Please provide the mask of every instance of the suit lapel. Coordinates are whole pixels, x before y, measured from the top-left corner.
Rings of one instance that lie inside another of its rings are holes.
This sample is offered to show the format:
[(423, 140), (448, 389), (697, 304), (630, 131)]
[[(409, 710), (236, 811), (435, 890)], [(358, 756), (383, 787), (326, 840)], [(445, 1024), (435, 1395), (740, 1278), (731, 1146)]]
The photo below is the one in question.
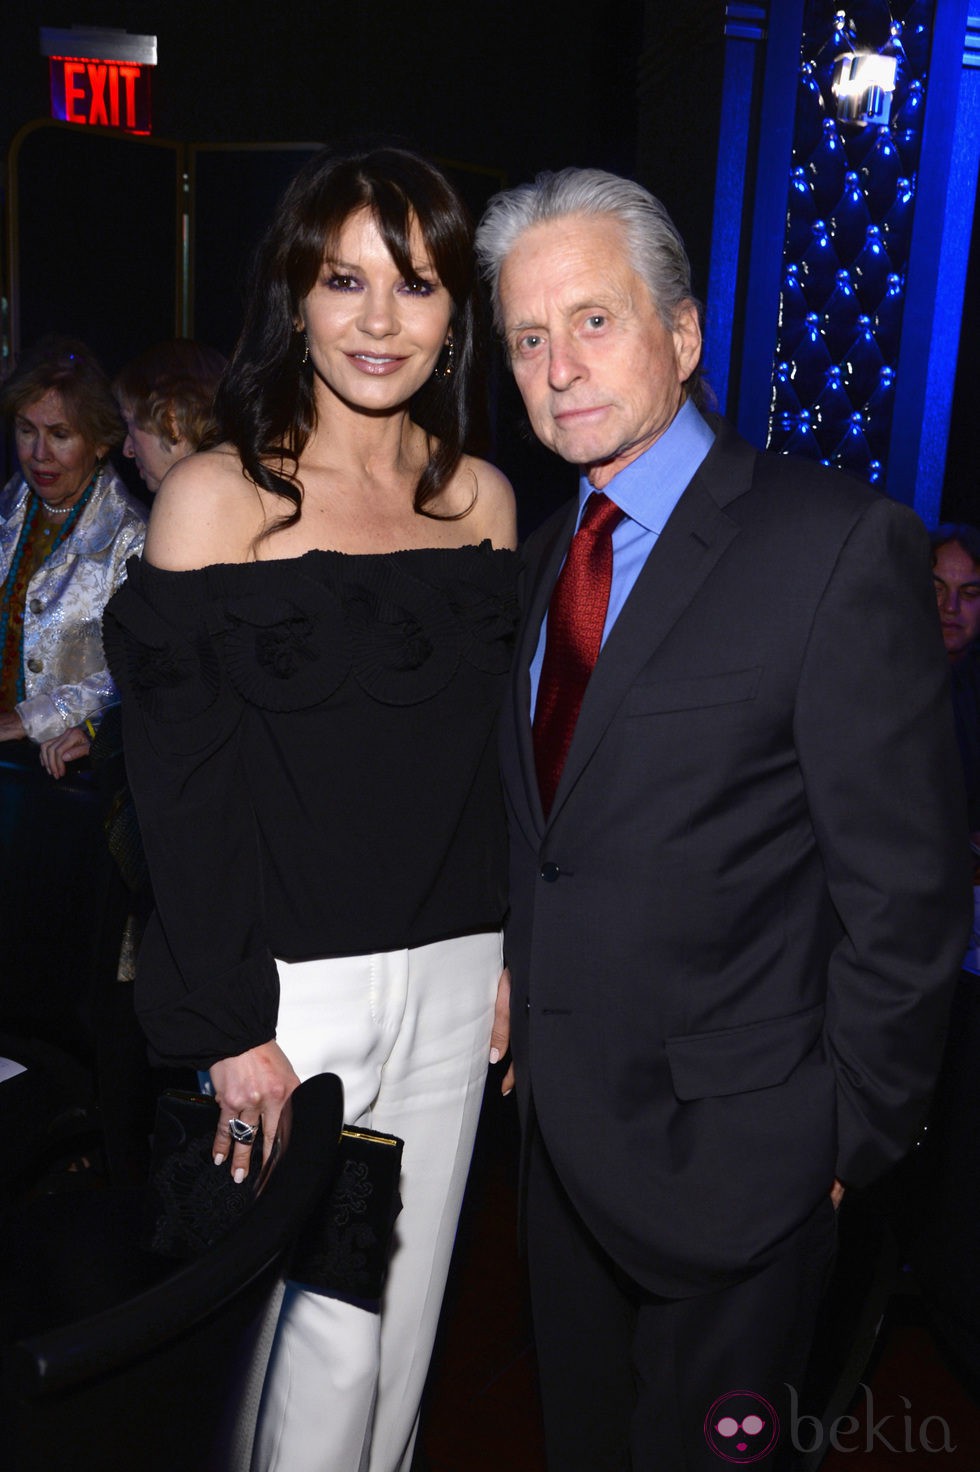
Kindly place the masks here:
[(549, 821), (555, 820), (619, 707), (645, 665), (698, 594), (705, 580), (738, 532), (737, 524), (728, 516), (708, 490), (707, 461), (683, 493), (646, 562), (604, 646), (587, 687), (572, 742), (555, 797)]
[(537, 779), (529, 714), (530, 706), (530, 665), (536, 651), (542, 623), (546, 614), (553, 588), (570, 543), (578, 513), (578, 502), (576, 497), (569, 507), (542, 528), (540, 539), (532, 539), (527, 566), (527, 602), (515, 656), (510, 699), (510, 709), (505, 718), (511, 725), (520, 776), (522, 803), (511, 782), (511, 796), (522, 823), (526, 820), (529, 826), (528, 836), (536, 840), (545, 827)]

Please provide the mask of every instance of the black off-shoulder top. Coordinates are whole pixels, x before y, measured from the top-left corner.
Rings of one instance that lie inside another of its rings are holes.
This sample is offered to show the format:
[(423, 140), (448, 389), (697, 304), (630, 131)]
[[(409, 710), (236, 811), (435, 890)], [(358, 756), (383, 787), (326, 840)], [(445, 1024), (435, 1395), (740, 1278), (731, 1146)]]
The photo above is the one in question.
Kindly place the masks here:
[(493, 730), (517, 626), (517, 556), (486, 544), (361, 556), (315, 550), (299, 558), (168, 572), (133, 559), (124, 586), (107, 605), (103, 638), (122, 698), (127, 771), (137, 805), (157, 905), (140, 950), (137, 1007), (157, 1060), (203, 1067), (273, 1038), (278, 1008), (276, 957), (293, 960), (391, 950), (501, 927), (505, 906), (505, 835)]

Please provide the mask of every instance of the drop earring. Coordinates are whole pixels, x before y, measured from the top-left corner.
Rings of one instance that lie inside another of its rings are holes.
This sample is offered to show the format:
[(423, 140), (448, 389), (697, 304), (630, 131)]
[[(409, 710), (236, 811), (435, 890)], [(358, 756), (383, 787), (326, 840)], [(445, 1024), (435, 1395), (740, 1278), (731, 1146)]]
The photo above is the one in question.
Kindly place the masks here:
[(454, 341), (451, 336), (444, 346), (444, 353), (440, 355), (440, 359), (433, 376), (444, 379), (452, 377), (455, 365), (455, 350)]

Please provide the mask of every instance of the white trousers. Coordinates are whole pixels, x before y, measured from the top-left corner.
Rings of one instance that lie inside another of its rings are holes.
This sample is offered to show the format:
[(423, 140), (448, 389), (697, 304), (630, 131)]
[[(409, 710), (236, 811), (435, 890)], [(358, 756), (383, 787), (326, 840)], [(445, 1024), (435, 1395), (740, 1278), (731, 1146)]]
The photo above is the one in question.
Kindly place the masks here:
[(400, 952), (279, 965), (281, 988), (277, 1040), (301, 1079), (326, 1070), (340, 1075), (345, 1089), (345, 1120), (397, 1135), (404, 1140), (400, 1212), (380, 1314), (288, 1283), (264, 1389), (252, 1472), (409, 1472), (417, 1428), (419, 1405), (433, 1345), (485, 1083), (495, 992), (502, 964), (501, 936), (481, 933)]

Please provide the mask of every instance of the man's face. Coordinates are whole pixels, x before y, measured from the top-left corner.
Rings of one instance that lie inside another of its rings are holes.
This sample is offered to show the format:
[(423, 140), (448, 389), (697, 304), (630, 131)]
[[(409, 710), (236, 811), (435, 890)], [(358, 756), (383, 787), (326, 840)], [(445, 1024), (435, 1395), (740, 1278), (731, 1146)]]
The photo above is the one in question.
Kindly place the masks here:
[(697, 365), (702, 344), (697, 310), (692, 301), (678, 308), (673, 331), (666, 329), (644, 281), (632, 267), (622, 226), (613, 216), (576, 215), (534, 226), (523, 233), (503, 264), (499, 289), (506, 344), (515, 377), (537, 436), (564, 459), (585, 467), (590, 482), (598, 489), (651, 445), (669, 426), (683, 399), (682, 385)]
[(980, 568), (958, 542), (952, 541), (940, 546), (935, 552), (933, 568), (934, 581), (942, 628), (943, 639), (949, 661), (954, 662), (965, 654), (980, 635)]

